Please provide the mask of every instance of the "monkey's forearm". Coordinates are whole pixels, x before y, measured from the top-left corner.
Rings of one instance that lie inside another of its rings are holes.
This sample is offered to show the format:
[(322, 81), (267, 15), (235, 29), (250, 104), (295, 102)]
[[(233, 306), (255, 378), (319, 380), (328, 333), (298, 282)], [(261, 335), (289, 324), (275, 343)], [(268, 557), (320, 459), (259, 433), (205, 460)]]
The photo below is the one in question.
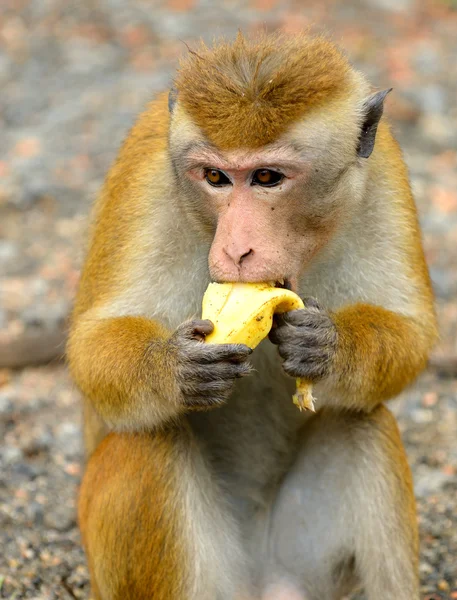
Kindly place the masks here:
[(177, 400), (177, 391), (173, 381), (170, 362), (167, 355), (165, 342), (170, 334), (159, 324), (146, 318), (128, 316), (97, 320), (82, 316), (72, 327), (67, 350), (71, 372), (80, 389), (93, 404), (99, 415), (109, 424), (117, 428), (137, 429), (159, 424), (177, 414), (179, 407)]
[(351, 408), (370, 410), (380, 402), (395, 396), (403, 390), (422, 370), (426, 365), (429, 353), (436, 338), (436, 331), (433, 316), (425, 312), (423, 320), (406, 317), (377, 306), (365, 304), (357, 304), (337, 311), (332, 315), (338, 334), (338, 343), (331, 371), (327, 383), (336, 393), (338, 405), (342, 402)]
[(235, 379), (248, 374), (251, 368), (246, 360), (253, 350), (243, 344), (206, 344), (201, 341), (204, 336), (212, 332), (213, 326), (210, 321), (186, 321), (171, 334), (158, 323), (143, 317), (129, 316), (106, 319), (93, 319), (83, 316), (73, 325), (68, 346), (68, 356), (73, 377), (86, 397), (91, 401), (97, 413), (110, 425), (118, 429), (139, 430), (153, 428), (188, 411), (211, 409), (224, 403), (230, 394)]

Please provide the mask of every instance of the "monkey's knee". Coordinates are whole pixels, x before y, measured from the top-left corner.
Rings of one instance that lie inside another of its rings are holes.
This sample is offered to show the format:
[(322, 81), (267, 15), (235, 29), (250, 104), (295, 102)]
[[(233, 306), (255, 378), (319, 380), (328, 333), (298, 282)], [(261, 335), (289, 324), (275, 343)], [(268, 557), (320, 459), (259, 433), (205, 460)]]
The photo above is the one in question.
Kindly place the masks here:
[[(179, 493), (184, 483), (180, 478), (181, 443), (179, 437), (171, 432), (153, 436), (148, 434), (111, 434), (102, 442), (89, 461), (81, 488), (79, 502), (79, 521), (90, 570), (94, 595), (97, 600), (144, 600), (152, 598), (159, 600), (182, 599), (187, 598), (186, 589), (189, 562), (186, 555), (186, 529), (183, 515), (185, 494)], [(186, 476), (184, 468), (181, 477)]]

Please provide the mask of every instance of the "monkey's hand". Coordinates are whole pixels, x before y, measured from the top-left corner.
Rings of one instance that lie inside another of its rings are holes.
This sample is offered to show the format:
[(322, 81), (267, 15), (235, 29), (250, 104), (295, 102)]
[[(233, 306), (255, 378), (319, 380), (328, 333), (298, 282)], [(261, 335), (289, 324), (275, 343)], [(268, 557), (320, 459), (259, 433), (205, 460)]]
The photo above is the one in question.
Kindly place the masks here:
[(180, 398), (187, 410), (206, 410), (220, 405), (226, 402), (232, 390), (235, 379), (248, 375), (251, 370), (251, 366), (246, 360), (253, 350), (244, 344), (216, 344), (204, 343), (204, 337), (213, 331), (213, 324), (208, 320), (196, 320), (186, 322), (179, 326), (168, 342), (175, 363), (176, 375)]
[(315, 382), (326, 377), (330, 372), (337, 348), (338, 335), (336, 327), (329, 313), (320, 308), (316, 300), (312, 298), (304, 298), (305, 308), (288, 312), (280, 315), (275, 316), (275, 326), (269, 334), (270, 341), (277, 345), (280, 356), (284, 359), (283, 366), (286, 373), (294, 377), (299, 377), (311, 382)]

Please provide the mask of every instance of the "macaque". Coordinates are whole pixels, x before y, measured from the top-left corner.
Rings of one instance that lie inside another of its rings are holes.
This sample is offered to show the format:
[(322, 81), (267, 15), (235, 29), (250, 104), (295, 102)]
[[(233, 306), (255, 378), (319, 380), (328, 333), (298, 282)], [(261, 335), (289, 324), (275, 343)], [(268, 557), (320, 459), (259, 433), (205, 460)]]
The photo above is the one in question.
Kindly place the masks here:
[[(90, 572), (94, 600), (339, 600), (361, 586), (368, 600), (418, 600), (418, 536), (411, 476), (396, 423), (384, 402), (400, 393), (424, 367), (437, 334), (433, 298), (415, 208), (402, 155), (382, 114), (388, 90), (376, 92), (335, 46), (323, 37), (263, 34), (249, 41), (240, 34), (234, 42), (220, 41), (210, 48), (202, 44), (182, 59), (170, 94), (162, 94), (146, 108), (126, 139), (96, 204), (90, 243), (73, 316), (67, 354), (72, 375), (84, 396), (85, 433), (88, 461), (80, 492), (79, 520)], [(304, 297), (305, 308), (279, 315), (269, 336), (254, 351), (242, 344), (212, 344), (204, 341), (214, 324), (200, 318), (202, 295), (210, 282), (274, 282)], [(299, 411), (291, 399), (298, 376), (312, 383), (317, 412)]]

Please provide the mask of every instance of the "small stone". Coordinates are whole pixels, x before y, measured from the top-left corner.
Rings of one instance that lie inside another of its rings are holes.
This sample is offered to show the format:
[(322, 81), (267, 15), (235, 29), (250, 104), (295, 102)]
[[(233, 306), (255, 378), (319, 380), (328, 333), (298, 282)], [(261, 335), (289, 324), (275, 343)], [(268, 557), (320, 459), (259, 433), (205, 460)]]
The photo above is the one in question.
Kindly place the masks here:
[(415, 495), (420, 498), (429, 496), (439, 491), (448, 481), (452, 480), (452, 477), (439, 470), (435, 470), (425, 465), (419, 465), (415, 474), (415, 482), (414, 487)]
[(73, 508), (65, 505), (58, 505), (44, 514), (44, 523), (46, 526), (61, 532), (67, 531), (76, 525), (76, 516)]
[(432, 421), (433, 419), (433, 413), (431, 410), (425, 409), (417, 409), (413, 411), (412, 412), (412, 419), (417, 423), (428, 423)]
[(25, 454), (31, 456), (38, 454), (42, 452), (46, 452), (52, 446), (54, 439), (50, 431), (46, 429), (36, 433), (33, 437), (26, 439), (21, 447)]
[[(0, 369), (0, 387), (4, 386), (5, 385), (11, 381), (11, 370), (4, 368), (5, 369)], [(1, 413), (1, 407), (0, 409), (0, 415)]]
[(81, 472), (81, 466), (79, 463), (73, 462), (74, 463), (69, 463), (64, 469), (67, 474), (74, 476), (79, 476)]
[(23, 457), (23, 453), (20, 448), (12, 446), (8, 446), (0, 450), (0, 456), (3, 462), (7, 465), (12, 465), (20, 461)]
[(0, 416), (6, 416), (10, 414), (14, 411), (14, 407), (13, 403), (11, 399), (8, 395), (4, 394), (0, 394)]
[(421, 562), (419, 566), (419, 569), (421, 576), (424, 576), (432, 574), (434, 571), (433, 567), (427, 562)]
[(33, 523), (37, 525), (42, 524), (44, 517), (44, 509), (42, 505), (36, 501), (32, 501), (31, 503), (27, 505), (26, 514), (29, 520)]
[(442, 472), (448, 476), (453, 476), (456, 474), (457, 470), (457, 469), (454, 465), (450, 464), (444, 464), (442, 468)]
[(31, 481), (33, 480), (44, 471), (37, 466), (33, 465), (26, 462), (19, 462), (14, 465), (12, 470), (13, 474)]
[(443, 113), (446, 109), (446, 99), (444, 90), (441, 86), (435, 85), (430, 85), (423, 87), (418, 95), (418, 100), (420, 101), (421, 107), (424, 112), (437, 113)]
[(65, 301), (62, 301), (57, 303), (53, 303), (52, 307), (46, 303), (37, 303), (29, 306), (21, 312), (21, 317), (25, 324), (29, 327), (46, 328), (52, 330), (60, 326), (64, 321), (68, 313), (68, 307)]
[(79, 456), (82, 446), (82, 441), (80, 428), (72, 422), (64, 422), (57, 427), (56, 432), (56, 438), (58, 446), (66, 457), (70, 457)]
[(35, 137), (27, 137), (19, 140), (12, 151), (23, 157), (30, 157), (35, 156), (40, 153), (41, 145), (40, 140)]
[(434, 45), (425, 40), (417, 44), (413, 58), (413, 63), (419, 71), (425, 75), (430, 75), (436, 72), (440, 65), (441, 60), (440, 55)]
[(424, 113), (419, 120), (419, 126), (421, 129), (424, 136), (429, 140), (438, 144), (455, 145), (455, 138), (453, 128), (446, 117), (444, 115), (436, 113)]
[(424, 407), (431, 407), (436, 405), (438, 398), (438, 394), (435, 392), (428, 392), (423, 396), (422, 403)]
[(366, 0), (367, 3), (376, 8), (388, 11), (402, 13), (410, 13), (413, 9), (413, 0)]
[(19, 252), (17, 244), (15, 244), (7, 240), (0, 240), (0, 264), (6, 264), (17, 259)]
[(439, 298), (452, 300), (451, 299), (455, 296), (456, 292), (455, 286), (451, 285), (451, 283), (448, 270), (440, 268), (435, 266), (430, 266), (430, 273), (432, 281), (433, 288), (436, 294)]

